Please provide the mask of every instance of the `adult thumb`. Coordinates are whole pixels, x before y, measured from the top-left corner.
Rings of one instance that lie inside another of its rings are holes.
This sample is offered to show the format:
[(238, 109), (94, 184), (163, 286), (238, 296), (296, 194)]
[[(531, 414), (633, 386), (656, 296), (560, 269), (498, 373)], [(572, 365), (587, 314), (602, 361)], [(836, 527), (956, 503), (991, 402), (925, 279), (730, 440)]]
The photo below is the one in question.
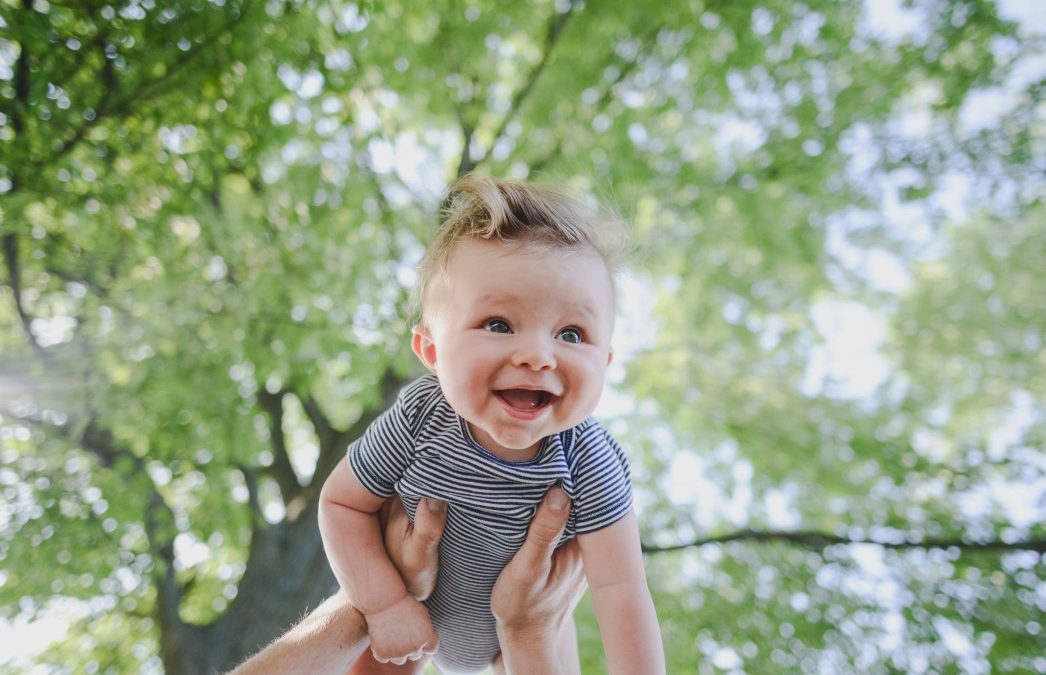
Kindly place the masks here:
[(438, 544), (442, 536), (446, 521), (447, 513), (447, 505), (444, 501), (428, 497), (422, 497), (419, 502), (415, 515), (412, 537), (423, 549), (434, 549)]
[(527, 536), (519, 554), (531, 564), (547, 564), (555, 550), (566, 525), (570, 509), (570, 500), (560, 487), (554, 486), (548, 492), (540, 504), (529, 528)]

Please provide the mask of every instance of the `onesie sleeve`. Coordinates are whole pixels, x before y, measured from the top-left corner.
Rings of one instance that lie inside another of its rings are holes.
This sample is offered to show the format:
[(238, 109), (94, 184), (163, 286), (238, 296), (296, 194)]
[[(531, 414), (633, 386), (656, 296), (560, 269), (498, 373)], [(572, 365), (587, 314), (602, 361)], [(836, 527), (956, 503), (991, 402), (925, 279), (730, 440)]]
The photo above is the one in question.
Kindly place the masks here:
[(380, 497), (389, 497), (395, 492), (394, 487), (412, 460), (418, 427), (425, 400), (432, 390), (432, 384), (427, 376), (410, 384), (401, 391), (393, 405), (379, 416), (365, 431), (362, 436), (348, 446), (347, 455), (350, 466), (356, 477), (367, 490)]
[(626, 515), (632, 508), (632, 495), (628, 462), (621, 447), (605, 429), (593, 421), (590, 425), (583, 425), (579, 430), (579, 436), (570, 468), (575, 489), (573, 511), (577, 534), (584, 534), (602, 529), (616, 522)]

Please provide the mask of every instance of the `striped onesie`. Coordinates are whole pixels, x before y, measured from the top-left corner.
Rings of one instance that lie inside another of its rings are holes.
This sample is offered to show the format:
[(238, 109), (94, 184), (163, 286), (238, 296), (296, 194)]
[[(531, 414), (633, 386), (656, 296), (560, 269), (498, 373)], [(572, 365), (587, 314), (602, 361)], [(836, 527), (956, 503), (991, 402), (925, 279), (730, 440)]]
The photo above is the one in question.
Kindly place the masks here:
[(425, 602), (441, 643), (434, 662), (444, 672), (472, 672), (486, 669), (500, 650), (489, 599), (497, 577), (524, 541), (530, 521), (548, 488), (558, 483), (573, 502), (563, 541), (613, 524), (630, 511), (632, 503), (628, 464), (619, 444), (591, 417), (575, 427), (544, 438), (535, 459), (517, 463), (501, 460), (474, 441), (464, 420), (456, 414), (444, 397), (435, 375), (427, 375), (404, 387), (392, 408), (384, 412), (348, 450), (349, 463), (358, 480), (371, 492), (384, 498), (398, 492), (412, 520), (421, 496), (446, 500), (449, 506), (445, 531), (440, 543), (440, 566), (435, 590)]

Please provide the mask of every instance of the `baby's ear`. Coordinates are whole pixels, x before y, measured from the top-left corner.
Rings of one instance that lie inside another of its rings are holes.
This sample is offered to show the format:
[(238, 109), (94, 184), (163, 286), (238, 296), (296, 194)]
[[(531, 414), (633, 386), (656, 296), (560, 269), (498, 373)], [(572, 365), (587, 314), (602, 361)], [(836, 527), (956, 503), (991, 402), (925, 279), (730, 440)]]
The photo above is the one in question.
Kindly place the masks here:
[(428, 328), (422, 324), (418, 324), (412, 327), (412, 349), (415, 354), (428, 370), (435, 373), (437, 360), (436, 349)]

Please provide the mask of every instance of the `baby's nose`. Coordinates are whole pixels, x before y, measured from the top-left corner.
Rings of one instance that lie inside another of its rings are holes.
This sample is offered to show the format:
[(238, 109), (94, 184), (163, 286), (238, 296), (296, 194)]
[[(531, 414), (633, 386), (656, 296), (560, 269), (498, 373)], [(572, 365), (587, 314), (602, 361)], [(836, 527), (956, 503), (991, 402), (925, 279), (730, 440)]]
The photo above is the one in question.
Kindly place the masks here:
[(535, 370), (549, 370), (556, 368), (556, 361), (551, 338), (540, 336), (526, 336), (520, 335), (513, 356), (514, 365), (525, 367)]

